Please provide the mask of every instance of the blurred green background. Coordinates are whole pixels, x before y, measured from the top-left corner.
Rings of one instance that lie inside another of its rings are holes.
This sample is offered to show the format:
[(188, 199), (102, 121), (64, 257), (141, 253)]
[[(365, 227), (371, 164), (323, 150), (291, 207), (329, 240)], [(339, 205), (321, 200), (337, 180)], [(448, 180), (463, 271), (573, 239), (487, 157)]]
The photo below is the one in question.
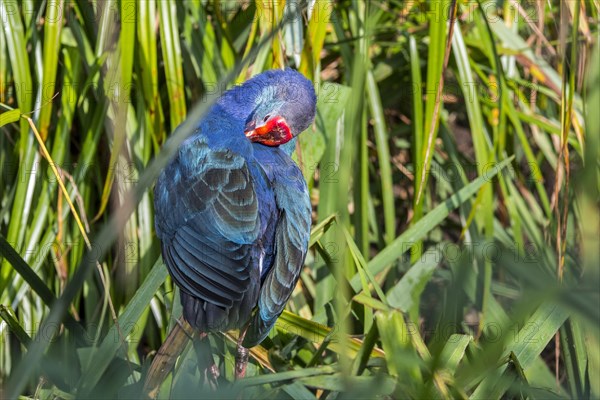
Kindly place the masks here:
[(165, 270), (153, 226), (152, 184), (175, 149), (162, 144), (172, 135), (175, 144), (193, 131), (195, 122), (222, 91), (264, 70), (291, 66), (313, 81), (318, 94), (318, 113), (314, 126), (302, 135), (295, 156), (309, 183), (315, 211), (310, 254), (289, 306), (265, 342), (253, 349), (247, 379), (233, 383), (234, 342), (220, 334), (211, 338), (212, 353), (222, 375), (217, 389), (201, 388), (194, 350), (189, 346), (161, 388), (160, 397), (353, 398), (592, 398), (600, 397), (600, 264), (599, 176), (600, 96), (599, 3), (595, 1), (304, 1), (0, 0), (0, 398), (139, 397), (147, 367), (181, 311), (178, 295)]

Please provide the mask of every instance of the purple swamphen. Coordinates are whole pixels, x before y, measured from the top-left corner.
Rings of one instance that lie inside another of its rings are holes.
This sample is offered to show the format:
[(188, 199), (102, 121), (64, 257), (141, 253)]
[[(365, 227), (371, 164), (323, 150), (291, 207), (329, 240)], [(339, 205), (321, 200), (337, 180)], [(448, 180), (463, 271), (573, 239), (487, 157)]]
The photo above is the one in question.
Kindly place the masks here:
[(163, 259), (175, 283), (179, 286), (184, 319), (201, 333), (240, 329), (236, 362), (236, 377), (244, 376), (248, 355), (247, 348), (257, 345), (265, 338), (284, 308), (297, 282), (308, 248), (311, 220), (311, 208), (307, 186), (300, 170), (290, 157), (295, 147), (296, 137), (313, 123), (316, 109), (316, 95), (311, 82), (293, 69), (267, 71), (226, 92), (198, 124), (197, 131), (182, 143), (175, 157), (159, 176), (154, 193), (156, 233), (161, 241)]

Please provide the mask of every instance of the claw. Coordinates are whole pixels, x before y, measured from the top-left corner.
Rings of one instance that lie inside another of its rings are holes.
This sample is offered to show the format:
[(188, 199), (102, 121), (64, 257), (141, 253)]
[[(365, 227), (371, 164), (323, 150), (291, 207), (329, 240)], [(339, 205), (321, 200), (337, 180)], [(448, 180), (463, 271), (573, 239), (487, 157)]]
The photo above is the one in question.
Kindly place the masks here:
[(235, 379), (237, 380), (245, 377), (246, 371), (249, 355), (249, 350), (242, 345), (247, 329), (247, 325), (241, 332), (240, 330), (240, 335), (237, 342), (237, 353), (235, 358), (236, 362), (235, 369)]

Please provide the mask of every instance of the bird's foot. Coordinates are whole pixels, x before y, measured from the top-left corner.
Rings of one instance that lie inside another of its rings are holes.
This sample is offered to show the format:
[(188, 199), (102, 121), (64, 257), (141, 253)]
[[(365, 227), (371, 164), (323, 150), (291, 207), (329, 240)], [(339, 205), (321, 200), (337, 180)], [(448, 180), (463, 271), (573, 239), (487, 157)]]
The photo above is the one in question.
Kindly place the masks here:
[(249, 355), (249, 350), (242, 345), (248, 326), (247, 326), (242, 330), (241, 330), (238, 338), (237, 345), (237, 349), (235, 371), (235, 379), (237, 380), (245, 377), (246, 371)]
[(218, 379), (220, 375), (219, 369), (215, 363), (212, 363), (211, 365), (204, 370), (204, 380), (209, 387), (214, 391), (218, 390)]
[(196, 351), (198, 363), (197, 367), (205, 384), (213, 390), (218, 389), (218, 379), (220, 375), (219, 369), (215, 363), (213, 357), (208, 336), (206, 333), (201, 333), (197, 339), (193, 342), (195, 351)]
[(235, 372), (235, 376), (236, 380), (240, 379), (245, 377), (246, 371), (249, 355), (249, 350), (238, 343), (237, 349), (236, 360)]

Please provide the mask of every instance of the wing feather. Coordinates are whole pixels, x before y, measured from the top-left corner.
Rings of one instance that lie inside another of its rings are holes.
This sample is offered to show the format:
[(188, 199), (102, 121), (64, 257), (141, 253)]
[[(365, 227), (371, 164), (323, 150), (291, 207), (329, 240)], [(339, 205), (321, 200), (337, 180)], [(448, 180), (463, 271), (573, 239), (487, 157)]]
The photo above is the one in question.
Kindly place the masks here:
[[(155, 188), (155, 208), (157, 233), (161, 239), (164, 260), (174, 280), (181, 287), (185, 318), (201, 330), (221, 329), (238, 321), (225, 321), (233, 305), (241, 301), (248, 290), (257, 290), (257, 274), (251, 271), (253, 267), (252, 250), (260, 231), (259, 207), (253, 181), (245, 158), (228, 149), (211, 149), (200, 136), (181, 147), (177, 157), (162, 173)], [(234, 313), (237, 319), (238, 309)]]
[(249, 325), (244, 341), (244, 346), (251, 347), (259, 343), (265, 338), (284, 308), (295, 287), (305, 260), (310, 236), (311, 214), (311, 207), (306, 184), (298, 167), (287, 157), (281, 160), (282, 165), (286, 165), (285, 174), (275, 174), (275, 180), (273, 184), (276, 204), (281, 213), (275, 230), (274, 245), (274, 258), (273, 265), (264, 279), (258, 301), (258, 308)]

